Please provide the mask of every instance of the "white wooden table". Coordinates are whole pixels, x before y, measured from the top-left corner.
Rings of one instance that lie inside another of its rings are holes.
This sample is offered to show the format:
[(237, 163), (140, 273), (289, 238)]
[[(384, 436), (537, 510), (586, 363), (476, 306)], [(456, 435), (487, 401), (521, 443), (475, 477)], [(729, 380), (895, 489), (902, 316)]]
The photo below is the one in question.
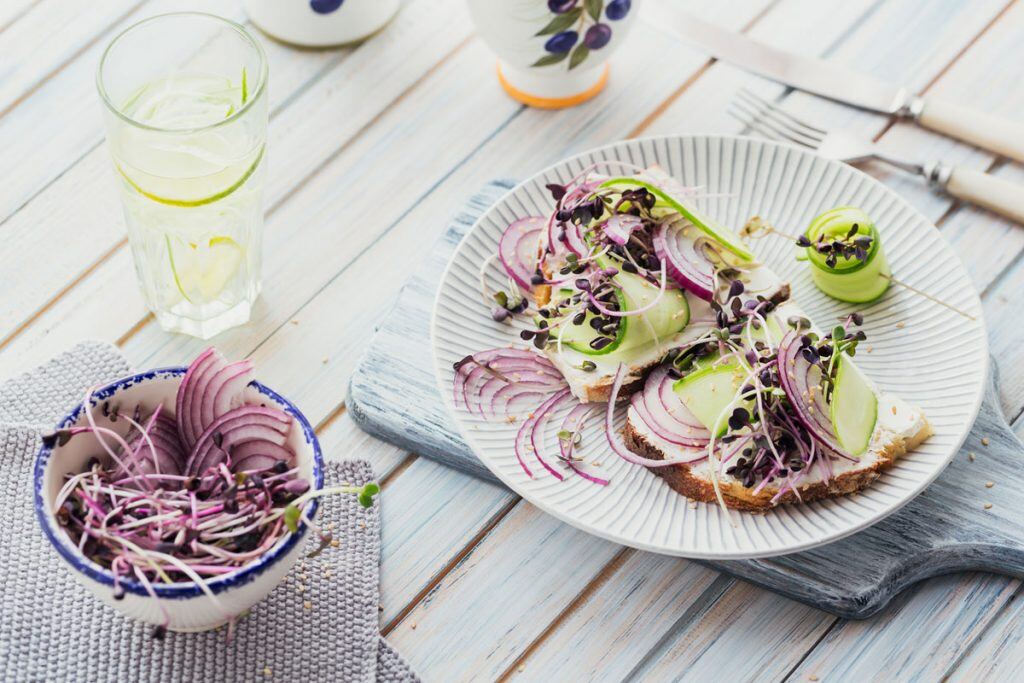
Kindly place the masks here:
[[(739, 132), (723, 109), (740, 85), (777, 96), (781, 88), (714, 61), (643, 20), (613, 62), (612, 81), (601, 97), (576, 109), (553, 113), (526, 109), (505, 97), (494, 78), (494, 58), (474, 35), (462, 0), (408, 0), (392, 26), (363, 46), (329, 51), (296, 50), (264, 39), (270, 58), (272, 112), (264, 293), (251, 322), (214, 340), (229, 357), (253, 356), (261, 378), (296, 401), (315, 423), (329, 457), (371, 458), (384, 483), (383, 631), (427, 680), (669, 680), (1019, 680), (1024, 662), (1021, 582), (991, 575), (955, 575), (922, 583), (873, 620), (850, 622), (746, 585), (695, 564), (614, 546), (549, 518), (510, 493), (361, 435), (344, 409), (346, 379), (403, 279), (466, 198), (491, 176), (523, 177), (565, 156), (624, 137), (666, 133)], [(0, 0), (0, 378), (19, 372), (87, 337), (114, 340), (138, 367), (184, 362), (201, 350), (202, 342), (161, 332), (138, 294), (103, 136), (93, 75), (101, 49), (125, 25), (159, 12), (197, 7), (244, 21), (238, 0)], [(1024, 1), (1014, 0), (678, 0), (710, 19), (795, 51), (821, 56), (1017, 119), (1024, 110)], [(1024, 312), (1024, 228), (933, 194), (913, 179), (869, 168), (937, 223), (962, 256), (984, 299), (993, 353), (1002, 366), (1003, 408), (1020, 429), (1024, 397), (1024, 354), (1020, 321)], [(1022, 167), (919, 129), (796, 93), (786, 96), (786, 107), (830, 126), (847, 126), (893, 150), (960, 163), (1024, 182)]]

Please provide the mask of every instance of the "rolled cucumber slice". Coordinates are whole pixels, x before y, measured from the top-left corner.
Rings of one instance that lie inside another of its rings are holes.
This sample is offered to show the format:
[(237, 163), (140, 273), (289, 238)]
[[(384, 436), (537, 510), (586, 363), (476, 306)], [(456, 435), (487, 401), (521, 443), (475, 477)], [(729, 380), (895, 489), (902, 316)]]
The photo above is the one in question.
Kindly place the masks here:
[(600, 187), (619, 190), (643, 187), (652, 193), (657, 197), (656, 209), (660, 209), (668, 213), (678, 213), (721, 244), (730, 252), (744, 261), (751, 261), (754, 257), (753, 253), (746, 247), (742, 239), (732, 230), (722, 225), (712, 218), (701, 213), (686, 200), (669, 189), (664, 189), (655, 183), (631, 177), (617, 177), (605, 181)]
[(838, 366), (830, 409), (832, 422), (839, 442), (851, 456), (860, 456), (867, 450), (876, 424), (878, 404), (876, 393), (868, 380), (847, 356), (843, 356), (838, 359)]
[(748, 407), (749, 401), (732, 404), (741, 387), (746, 373), (746, 366), (736, 358), (726, 363), (715, 364), (698, 369), (688, 374), (676, 382), (673, 389), (684, 405), (693, 413), (696, 418), (718, 438), (727, 432), (729, 418), (736, 407)]
[(839, 300), (851, 303), (865, 303), (873, 301), (886, 292), (891, 283), (887, 276), (891, 275), (891, 270), (883, 249), (878, 231), (872, 219), (863, 211), (855, 207), (843, 206), (824, 212), (813, 220), (805, 233), (813, 243), (822, 235), (829, 239), (845, 237), (853, 226), (857, 225), (857, 235), (872, 236), (872, 242), (867, 258), (864, 262), (844, 258), (840, 258), (834, 267), (827, 266), (825, 257), (812, 247), (805, 248), (811, 276), (817, 287), (826, 294)]

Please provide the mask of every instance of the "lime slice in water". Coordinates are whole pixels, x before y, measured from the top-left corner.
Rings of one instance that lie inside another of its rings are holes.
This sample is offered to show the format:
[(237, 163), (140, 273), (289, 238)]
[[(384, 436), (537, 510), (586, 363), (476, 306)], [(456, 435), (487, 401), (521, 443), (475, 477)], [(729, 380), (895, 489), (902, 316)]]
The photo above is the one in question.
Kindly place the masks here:
[(165, 239), (167, 245), (171, 270), (176, 287), (186, 300), (194, 304), (201, 304), (216, 300), (241, 267), (244, 257), (244, 250), (235, 240), (226, 236), (216, 236), (203, 243), (174, 240), (168, 234)]

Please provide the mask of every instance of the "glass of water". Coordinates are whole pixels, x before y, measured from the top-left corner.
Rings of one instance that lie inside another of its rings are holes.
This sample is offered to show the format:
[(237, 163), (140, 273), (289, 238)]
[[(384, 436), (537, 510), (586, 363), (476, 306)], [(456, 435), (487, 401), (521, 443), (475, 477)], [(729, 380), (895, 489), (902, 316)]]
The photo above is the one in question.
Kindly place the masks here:
[(162, 328), (204, 338), (246, 322), (259, 291), (263, 216), (262, 199), (266, 161), (268, 68), (265, 53), (253, 37), (235, 22), (204, 13), (175, 13), (148, 18), (125, 30), (112, 41), (101, 58), (97, 76), (98, 91), (105, 106), (107, 139), (119, 184), (134, 266), (146, 301)]

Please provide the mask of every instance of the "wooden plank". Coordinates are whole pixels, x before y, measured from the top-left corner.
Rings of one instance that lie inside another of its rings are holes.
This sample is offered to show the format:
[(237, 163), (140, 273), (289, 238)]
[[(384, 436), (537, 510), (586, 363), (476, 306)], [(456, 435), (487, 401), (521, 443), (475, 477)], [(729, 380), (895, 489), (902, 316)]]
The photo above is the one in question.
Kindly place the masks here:
[(980, 574), (942, 577), (924, 583), (899, 603), (875, 619), (855, 622), (841, 622), (827, 634), (793, 672), (792, 680), (803, 681), (814, 675), (821, 680), (939, 680), (948, 667), (962, 655), (966, 647), (982, 630), (991, 618), (990, 607), (994, 600), (1002, 603), (1013, 594), (1016, 582), (1009, 582), (1006, 578)]
[[(642, 660), (680, 620), (707, 609), (729, 582), (717, 572), (692, 562), (627, 549), (624, 560), (598, 579), (598, 584), (578, 607), (570, 610), (539, 643), (537, 649), (516, 661), (509, 671), (516, 681), (587, 680), (628, 680)], [(718, 674), (705, 680), (723, 680)]]
[(617, 546), (577, 530), (527, 504), (520, 504), (497, 526), (471, 554), (460, 562), (388, 635), (389, 640), (424, 678), (442, 681), (465, 680), (492, 680), (507, 669), (528, 644), (541, 634), (552, 618), (601, 571), (620, 550)]
[[(0, 330), (12, 330), (26, 318), (47, 328), (61, 318), (44, 309), (34, 320), (32, 314), (56, 296), (51, 306), (60, 316), (72, 312), (72, 318), (63, 328), (81, 335), (117, 339), (147, 314), (126, 260), (113, 258), (125, 250), (116, 187), (109, 173), (105, 150), (98, 149), (7, 222), (20, 244), (0, 254), (0, 293), (17, 287), (18, 297), (7, 297), (12, 305), (0, 308)], [(323, 86), (301, 92), (295, 101), (284, 100), (292, 114), (276, 116), (270, 128), (270, 176), (267, 185), (267, 206), (275, 205), (293, 189), (293, 182), (355, 136), (462, 40), (469, 30), (468, 19), (454, 20), (426, 0), (407, 6), (392, 25), (323, 76)], [(94, 298), (97, 290), (80, 287), (98, 276), (104, 283), (106, 292), (124, 291), (126, 299), (116, 312)], [(275, 53), (289, 57), (289, 64), (297, 64), (304, 56), (329, 53), (301, 51), (276, 46)], [(283, 75), (293, 87), (301, 84), (301, 69), (288, 68)], [(84, 273), (81, 284), (61, 292), (71, 279)], [(415, 41), (423, 30), (435, 37), (429, 41)], [(54, 239), (66, 247), (53, 255)], [(415, 49), (398, 48), (411, 40)], [(38, 230), (39, 225), (53, 226), (50, 232)], [(295, 88), (281, 88), (291, 96)], [(389, 78), (377, 79), (382, 70)], [(105, 319), (111, 313), (117, 320)], [(86, 323), (79, 328), (76, 319)]]
[(112, 26), (132, 15), (139, 8), (140, 0), (94, 0), (90, 2), (68, 2), (64, 0), (40, 0), (0, 34), (0, 52), (4, 57), (0, 64), (0, 118), (14, 107), (34, 88), (97, 41)]
[(7, 0), (0, 8), (0, 33), (6, 30), (21, 17), (31, 9), (32, 5), (40, 0)]
[(438, 463), (420, 457), (385, 487), (382, 509), (382, 534), (381, 596), (384, 607), (380, 622), (386, 626), (402, 617), (408, 605), (415, 603), (420, 594), (448, 569), (454, 558), (453, 550), (463, 547), (467, 541), (501, 519), (519, 497), (499, 486), (461, 473), (451, 476), (451, 471)]
[(822, 631), (835, 618), (825, 613), (746, 584), (740, 583), (727, 591), (707, 609), (694, 615), (658, 647), (631, 675), (638, 680), (661, 681), (675, 680), (696, 681), (756, 681), (783, 680), (789, 672), (793, 659), (813, 646)]
[(967, 652), (959, 662), (954, 663), (945, 680), (955, 683), (969, 683), (977, 681), (1011, 681), (1019, 679), (1024, 666), (1024, 602), (1021, 598), (1021, 587), (1017, 586), (1016, 592), (1008, 599), (995, 619), (991, 621), (986, 631), (972, 643), (965, 643), (957, 649)]

